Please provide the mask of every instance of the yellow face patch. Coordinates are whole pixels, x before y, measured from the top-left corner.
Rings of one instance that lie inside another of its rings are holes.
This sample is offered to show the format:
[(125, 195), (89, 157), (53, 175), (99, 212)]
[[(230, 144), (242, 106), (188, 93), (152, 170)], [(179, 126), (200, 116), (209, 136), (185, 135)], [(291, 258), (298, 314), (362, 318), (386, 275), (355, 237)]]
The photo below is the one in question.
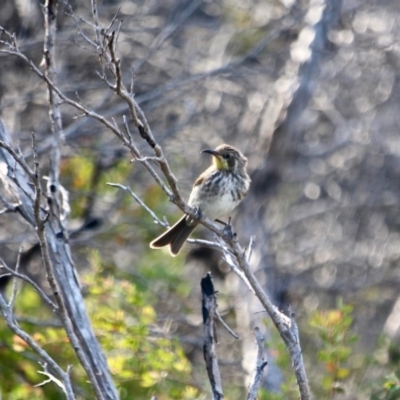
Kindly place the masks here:
[(225, 170), (229, 169), (228, 163), (227, 160), (226, 160), (220, 156), (213, 155), (213, 163), (217, 170)]

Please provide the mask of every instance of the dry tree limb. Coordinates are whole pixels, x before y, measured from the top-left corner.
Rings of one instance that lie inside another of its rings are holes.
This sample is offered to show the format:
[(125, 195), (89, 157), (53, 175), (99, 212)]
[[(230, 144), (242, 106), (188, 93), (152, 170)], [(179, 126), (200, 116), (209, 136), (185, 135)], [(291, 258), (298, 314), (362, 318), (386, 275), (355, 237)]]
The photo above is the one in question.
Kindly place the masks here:
[(278, 310), (264, 290), (254, 274), (246, 258), (246, 253), (236, 241), (228, 238), (227, 242), (230, 248), (229, 253), (229, 257), (236, 259), (239, 267), (243, 272), (259, 300), (264, 307), (281, 336), (290, 354), (298, 386), (301, 400), (309, 400), (311, 396), (307, 375), (304, 364), (297, 326), (293, 312), (288, 316)]
[(215, 347), (216, 340), (215, 339), (215, 329), (214, 320), (216, 316), (216, 312), (217, 306), (213, 282), (209, 272), (206, 277), (201, 280), (202, 300), (203, 327), (204, 333), (204, 339), (203, 352), (212, 392), (213, 400), (219, 400), (224, 398), (222, 388), (220, 375)]
[(247, 400), (256, 400), (258, 391), (261, 385), (264, 370), (268, 363), (266, 357), (264, 345), (265, 340), (259, 328), (255, 326), (254, 333), (258, 349), (255, 370), (253, 374), (252, 379), (250, 384), (250, 388), (248, 393)]

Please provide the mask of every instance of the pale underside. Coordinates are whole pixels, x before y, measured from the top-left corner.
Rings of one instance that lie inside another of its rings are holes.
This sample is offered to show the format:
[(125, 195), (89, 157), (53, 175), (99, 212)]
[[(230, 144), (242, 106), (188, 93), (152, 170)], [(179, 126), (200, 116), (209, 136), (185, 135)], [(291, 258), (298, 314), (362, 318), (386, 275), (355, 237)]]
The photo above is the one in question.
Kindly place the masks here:
[[(212, 177), (208, 177), (212, 179), (202, 180), (201, 177), (197, 180), (193, 188), (188, 202), (191, 207), (199, 207), (203, 215), (212, 220), (219, 219), (225, 216), (229, 216), (239, 204), (244, 196), (247, 192), (249, 184), (242, 180), (235, 179), (234, 175), (228, 172), (223, 177), (225, 182), (224, 189), (222, 193), (221, 192), (220, 180), (215, 181)], [(208, 186), (208, 190), (205, 190), (205, 186)], [(239, 185), (240, 191), (236, 190)], [(215, 184), (210, 184), (210, 182), (215, 182)]]

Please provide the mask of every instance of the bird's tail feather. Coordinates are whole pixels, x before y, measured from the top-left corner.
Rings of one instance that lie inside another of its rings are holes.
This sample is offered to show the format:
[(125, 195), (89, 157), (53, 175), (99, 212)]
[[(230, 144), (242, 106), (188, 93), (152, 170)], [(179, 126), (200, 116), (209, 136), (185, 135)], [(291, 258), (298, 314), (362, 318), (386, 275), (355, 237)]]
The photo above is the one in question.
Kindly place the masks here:
[(195, 224), (191, 225), (188, 224), (185, 214), (182, 218), (169, 229), (157, 238), (150, 243), (150, 248), (159, 248), (164, 247), (168, 245), (170, 246), (170, 252), (172, 256), (176, 256), (179, 252), (181, 248), (196, 226)]

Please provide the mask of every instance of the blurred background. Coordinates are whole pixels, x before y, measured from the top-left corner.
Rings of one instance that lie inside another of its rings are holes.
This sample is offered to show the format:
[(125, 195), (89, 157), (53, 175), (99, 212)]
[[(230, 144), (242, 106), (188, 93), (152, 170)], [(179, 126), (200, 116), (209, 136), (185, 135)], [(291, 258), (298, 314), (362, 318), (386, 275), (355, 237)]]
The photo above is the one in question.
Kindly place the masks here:
[[(233, 217), (234, 228), (243, 247), (255, 236), (252, 267), (276, 305), (283, 310), (290, 304), (298, 322), (309, 379), (317, 399), (399, 399), (400, 255), (400, 216), (398, 210), (400, 191), (400, 79), (400, 3), (395, 0), (308, 0), (249, 0), (166, 0), (118, 1), (99, 1), (100, 22), (107, 28), (116, 15), (112, 30), (121, 23), (117, 49), (127, 86), (133, 80), (135, 95), (179, 182), (179, 189), (187, 196), (196, 177), (210, 162), (200, 151), (224, 142), (237, 146), (248, 158), (252, 189)], [(107, 355), (122, 398), (144, 399), (155, 393), (160, 399), (207, 398), (209, 390), (202, 355), (202, 328), (199, 281), (210, 269), (214, 277), (221, 314), (241, 338), (237, 341), (219, 326), (219, 358), (227, 398), (243, 398), (256, 359), (252, 326), (264, 326), (267, 341), (269, 364), (262, 399), (297, 399), (294, 377), (285, 349), (260, 305), (221, 259), (218, 251), (187, 244), (182, 255), (172, 260), (165, 251), (151, 251), (147, 244), (163, 230), (132, 198), (105, 183), (112, 182), (130, 186), (157, 214), (172, 223), (181, 215), (138, 163), (130, 163), (131, 156), (115, 136), (94, 120), (84, 117), (70, 106), (62, 105), (65, 144), (62, 151), (61, 179), (70, 196), (72, 210), (69, 223), (74, 261), (82, 280), (93, 323)], [(90, 1), (59, 4), (59, 26), (57, 48), (58, 83), (64, 93), (120, 124), (128, 108), (97, 76), (101, 68), (94, 50), (83, 40), (70, 13), (71, 6), (83, 32), (93, 39)], [(0, 52), (0, 114), (27, 159), (32, 163), (31, 132), (35, 134), (41, 167), (45, 176), (51, 140), (46, 87), (21, 60)], [(0, 362), (0, 375), (8, 377), (0, 386), (6, 399), (57, 398), (57, 388), (32, 388), (41, 379), (36, 375), (35, 356), (0, 323), (0, 358), (10, 363)], [(21, 51), (39, 65), (43, 55), (43, 17), (40, 3), (34, 0), (2, 0), (0, 24), (15, 34)], [(65, 364), (75, 362), (63, 335), (32, 290), (22, 286), (17, 302), (22, 325)], [(10, 266), (15, 265), (18, 249), (23, 244), (22, 269), (46, 287), (34, 233), (15, 215), (0, 215), (0, 255)], [(82, 398), (90, 398), (81, 370), (73, 368)], [(145, 155), (151, 155), (149, 148), (135, 132), (136, 142)], [(1, 279), (1, 290), (9, 291), (9, 280)], [(199, 230), (196, 236), (213, 239), (209, 232)]]

